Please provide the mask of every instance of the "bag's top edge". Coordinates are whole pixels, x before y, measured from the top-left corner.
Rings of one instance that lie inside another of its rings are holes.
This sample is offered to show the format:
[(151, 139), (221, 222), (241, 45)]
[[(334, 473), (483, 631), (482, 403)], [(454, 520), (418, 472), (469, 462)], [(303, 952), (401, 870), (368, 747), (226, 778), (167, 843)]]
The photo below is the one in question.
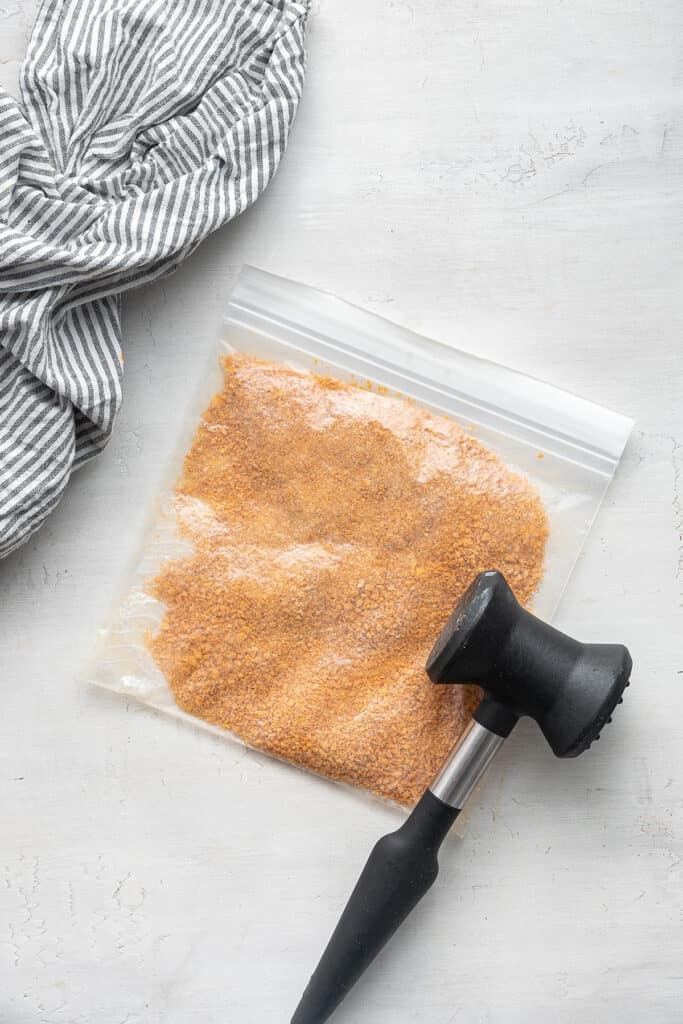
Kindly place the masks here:
[(225, 320), (281, 338), (288, 344), (322, 360), (377, 377), (400, 390), (411, 390), (433, 405), (455, 408), (479, 423), (556, 452), (607, 476), (613, 473), (633, 427), (634, 420), (529, 375), (423, 336), (320, 290), (272, 274), (250, 266), (243, 267), (231, 292)]

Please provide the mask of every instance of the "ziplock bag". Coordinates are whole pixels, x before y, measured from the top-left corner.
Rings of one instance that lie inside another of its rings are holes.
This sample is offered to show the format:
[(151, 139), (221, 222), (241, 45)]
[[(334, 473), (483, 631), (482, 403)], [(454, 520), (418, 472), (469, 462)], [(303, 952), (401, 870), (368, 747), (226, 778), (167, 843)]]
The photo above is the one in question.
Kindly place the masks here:
[[(458, 424), (534, 486), (543, 501), (549, 525), (544, 575), (533, 600), (534, 611), (543, 618), (551, 618), (620, 457), (632, 426), (632, 421), (525, 375), (427, 339), (317, 290), (250, 268), (244, 268), (231, 294), (217, 350), (212, 353), (199, 394), (189, 403), (171, 460), (167, 482), (144, 538), (137, 566), (121, 603), (101, 634), (88, 680), (230, 737), (234, 734), (179, 707), (169, 682), (149, 650), (168, 613), (152, 580), (159, 575), (189, 565), (184, 601), (193, 602), (196, 589), (192, 546), (182, 524), (187, 515), (206, 517), (207, 529), (214, 529), (217, 522), (202, 503), (181, 501), (173, 489), (198, 426), (213, 396), (221, 390), (223, 379), (220, 356), (236, 353), (326, 378), (378, 392), (377, 403), (389, 395)], [(346, 739), (330, 753), (329, 733), (316, 734), (315, 725), (290, 744), (287, 729), (295, 730), (295, 716), (279, 715), (280, 741), (274, 742), (267, 703), (259, 691), (250, 730), (238, 729), (241, 741), (337, 779), (349, 781), (401, 803), (409, 803), (413, 792), (421, 791), (430, 781), (430, 763), (439, 764), (447, 752), (423, 734), (425, 756), (403, 764), (383, 749), (394, 737), (389, 714), (383, 723), (384, 739), (354, 748), (364, 711), (342, 716)], [(217, 669), (212, 666), (213, 689), (220, 695), (240, 650), (238, 623), (234, 625), (237, 637)], [(233, 577), (253, 574), (253, 567), (244, 571), (243, 550), (230, 541), (218, 550)], [(345, 656), (343, 625), (318, 668), (318, 676)], [(372, 758), (392, 760), (396, 779), (373, 786)], [(200, 678), (212, 654), (205, 636), (189, 655), (184, 638), (184, 657), (193, 657)], [(285, 674), (273, 683), (286, 693), (289, 677)], [(268, 549), (260, 551), (261, 565), (274, 558)], [(231, 618), (221, 625), (221, 641), (231, 629)], [(216, 610), (218, 616), (221, 590), (218, 586)], [(244, 701), (244, 687), (234, 693)]]

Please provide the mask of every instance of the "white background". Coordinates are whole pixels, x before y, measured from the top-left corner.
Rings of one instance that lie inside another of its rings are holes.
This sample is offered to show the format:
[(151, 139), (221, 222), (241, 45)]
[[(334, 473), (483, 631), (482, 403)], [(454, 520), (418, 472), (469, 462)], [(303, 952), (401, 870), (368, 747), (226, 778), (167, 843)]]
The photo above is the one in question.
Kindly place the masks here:
[[(164, 464), (168, 436), (213, 343), (229, 286), (242, 261), (325, 288), (412, 328), (529, 372), (638, 419), (631, 444), (561, 607), (557, 624), (587, 640), (625, 641), (635, 657), (634, 683), (618, 716), (595, 748), (575, 762), (556, 761), (529, 723), (514, 734), (475, 801), (466, 838), (445, 845), (437, 886), (335, 1018), (341, 1024), (678, 1023), (683, 995), (683, 648), (681, 621), (683, 554), (683, 244), (683, 8), (678, 0), (469, 0), (313, 0), (307, 88), (287, 158), (275, 183), (252, 211), (210, 239), (177, 275), (125, 300), (126, 403), (109, 450), (75, 478), (57, 513), (27, 546), (0, 566), (0, 1022), (10, 1024), (285, 1024), (375, 838), (400, 821), (399, 813), (110, 695), (85, 688), (76, 679), (119, 587)], [(1, 0), (0, 79), (13, 93), (36, 2)]]

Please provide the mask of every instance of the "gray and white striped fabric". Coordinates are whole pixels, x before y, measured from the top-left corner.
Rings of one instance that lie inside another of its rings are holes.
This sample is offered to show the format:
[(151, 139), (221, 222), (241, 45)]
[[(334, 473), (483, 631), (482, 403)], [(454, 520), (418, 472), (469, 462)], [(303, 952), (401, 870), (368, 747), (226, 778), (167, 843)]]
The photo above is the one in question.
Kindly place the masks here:
[(21, 73), (22, 105), (0, 90), (0, 557), (9, 553), (38, 528), (61, 497), (72, 470), (106, 446), (121, 399), (122, 365), (119, 293), (172, 271), (209, 233), (244, 210), (266, 186), (279, 165), (301, 94), (304, 74), (304, 33), (309, 0), (44, 0)]

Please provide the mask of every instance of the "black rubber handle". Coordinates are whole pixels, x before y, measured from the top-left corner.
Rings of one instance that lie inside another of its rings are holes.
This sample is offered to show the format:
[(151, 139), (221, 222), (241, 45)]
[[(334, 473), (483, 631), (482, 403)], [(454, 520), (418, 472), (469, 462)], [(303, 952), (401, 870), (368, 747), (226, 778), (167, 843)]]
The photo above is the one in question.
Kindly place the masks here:
[(460, 811), (445, 804), (427, 790), (406, 821), (398, 830), (383, 837), (376, 844), (356, 885), (339, 922), (292, 1018), (291, 1024), (323, 1024), (434, 882), (438, 873), (438, 849)]

